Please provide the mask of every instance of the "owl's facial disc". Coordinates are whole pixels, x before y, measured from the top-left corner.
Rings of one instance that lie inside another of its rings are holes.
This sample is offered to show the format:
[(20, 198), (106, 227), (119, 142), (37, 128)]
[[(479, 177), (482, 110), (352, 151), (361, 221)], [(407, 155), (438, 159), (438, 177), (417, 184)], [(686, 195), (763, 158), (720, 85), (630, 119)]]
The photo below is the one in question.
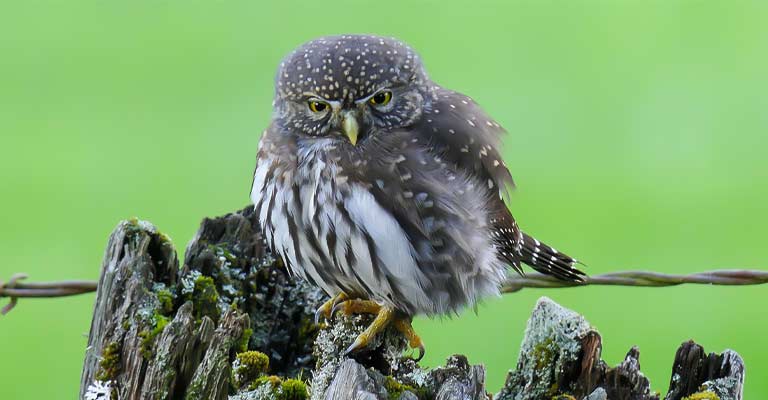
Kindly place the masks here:
[(417, 53), (407, 45), (395, 39), (368, 35), (340, 35), (320, 38), (307, 42), (286, 56), (280, 64), (276, 78), (275, 99), (276, 120), (286, 131), (303, 136), (318, 137), (332, 136), (359, 145), (371, 137), (410, 126), (419, 119), (426, 104), (433, 96), (433, 87)]

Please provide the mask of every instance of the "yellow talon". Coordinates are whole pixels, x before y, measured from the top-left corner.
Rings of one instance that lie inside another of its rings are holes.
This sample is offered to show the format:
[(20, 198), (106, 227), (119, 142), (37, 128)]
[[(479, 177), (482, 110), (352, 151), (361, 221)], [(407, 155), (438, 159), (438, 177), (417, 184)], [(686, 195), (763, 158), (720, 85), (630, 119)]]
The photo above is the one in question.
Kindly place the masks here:
[(403, 334), (408, 341), (410, 348), (414, 349), (418, 349), (419, 354), (415, 361), (420, 361), (423, 357), (425, 353), (425, 348), (422, 340), (416, 333), (412, 326), (412, 322), (410, 318), (396, 318), (393, 323), (396, 330)]
[(374, 320), (356, 339), (346, 350), (343, 355), (346, 355), (353, 351), (367, 347), (370, 342), (376, 335), (382, 331), (391, 323), (394, 318), (395, 310), (390, 307), (382, 307), (377, 304), (379, 310)]
[(344, 354), (367, 347), (372, 339), (391, 324), (399, 332), (404, 335), (407, 340), (410, 347), (418, 350), (418, 357), (414, 359), (419, 362), (423, 357), (425, 353), (425, 348), (421, 339), (416, 333), (412, 326), (410, 317), (398, 315), (394, 308), (380, 305), (374, 301), (358, 299), (353, 299), (340, 302), (331, 310), (331, 316), (340, 311), (345, 315), (362, 314), (373, 314), (377, 316), (372, 323), (366, 328), (346, 350)]
[(382, 308), (379, 304), (370, 300), (352, 299), (339, 302), (331, 309), (330, 316), (335, 315), (338, 311), (342, 311), (345, 315), (349, 316), (355, 314), (379, 314)]

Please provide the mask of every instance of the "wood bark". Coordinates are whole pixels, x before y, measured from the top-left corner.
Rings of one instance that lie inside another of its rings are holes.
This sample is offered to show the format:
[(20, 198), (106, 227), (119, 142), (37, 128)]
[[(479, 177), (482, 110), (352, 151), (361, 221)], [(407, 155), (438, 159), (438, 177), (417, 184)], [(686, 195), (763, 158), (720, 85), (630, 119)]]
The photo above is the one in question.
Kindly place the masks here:
[[(250, 207), (226, 216), (204, 220), (187, 249), (181, 268), (172, 242), (149, 223), (136, 220), (121, 222), (109, 238), (102, 269), (81, 380), (80, 398), (93, 399), (306, 399), (460, 399), (475, 400), (492, 398), (485, 384), (485, 368), (472, 364), (462, 355), (451, 356), (443, 367), (424, 369), (403, 353), (407, 351), (404, 339), (389, 329), (365, 350), (346, 357), (340, 354), (370, 322), (370, 316), (337, 317), (325, 324), (314, 324), (314, 311), (325, 298), (320, 291), (292, 278), (264, 246), (255, 217)], [(651, 390), (650, 381), (640, 372), (639, 349), (632, 348), (622, 363), (612, 368), (601, 360), (602, 339), (599, 333), (580, 315), (542, 297), (531, 315), (515, 370), (510, 372), (504, 386), (493, 399), (608, 399), (659, 400), (660, 394)], [(719, 399), (741, 399), (744, 365), (738, 354), (729, 350), (721, 354), (707, 354), (694, 342), (685, 342), (676, 353), (667, 400), (682, 400), (696, 393), (700, 396), (717, 395)], [(259, 352), (269, 359), (269, 368), (254, 372), (244, 359)]]

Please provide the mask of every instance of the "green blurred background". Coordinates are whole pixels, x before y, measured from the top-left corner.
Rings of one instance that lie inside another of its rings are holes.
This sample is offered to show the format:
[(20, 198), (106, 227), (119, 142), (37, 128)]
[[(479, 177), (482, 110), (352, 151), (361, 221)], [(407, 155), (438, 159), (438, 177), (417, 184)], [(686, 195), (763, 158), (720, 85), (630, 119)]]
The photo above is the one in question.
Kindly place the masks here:
[[(4, 1), (0, 9), (0, 280), (18, 271), (28, 272), (32, 280), (97, 279), (107, 236), (120, 219), (136, 216), (152, 221), (183, 249), (202, 217), (222, 214), (246, 205), (259, 133), (269, 122), (273, 72), (281, 57), (302, 42), (325, 33), (365, 32), (399, 36), (420, 51), (435, 81), (472, 96), (511, 132), (504, 143), (505, 157), (519, 185), (512, 202), (513, 212), (526, 230), (585, 261), (591, 274), (633, 268), (682, 273), (725, 267), (765, 268), (768, 184), (768, 3), (761, 1), (566, 1), (432, 2), (358, 0), (271, 4), (255, 1)], [(619, 362), (632, 344), (641, 347), (641, 364), (656, 390), (667, 391), (673, 354), (681, 342), (693, 337), (709, 351), (736, 349), (748, 364), (746, 398), (768, 398), (767, 287), (683, 287), (662, 289), (614, 288), (531, 290), (488, 301), (478, 310), (453, 319), (416, 321), (428, 348), (426, 363), (436, 365), (455, 352), (487, 366), (489, 390), (497, 390), (516, 359), (527, 317), (538, 296), (546, 295), (584, 314), (604, 335), (604, 356), (611, 365)], [(72, 398), (76, 395), (94, 295), (73, 298), (23, 301), (0, 324), (0, 399)]]

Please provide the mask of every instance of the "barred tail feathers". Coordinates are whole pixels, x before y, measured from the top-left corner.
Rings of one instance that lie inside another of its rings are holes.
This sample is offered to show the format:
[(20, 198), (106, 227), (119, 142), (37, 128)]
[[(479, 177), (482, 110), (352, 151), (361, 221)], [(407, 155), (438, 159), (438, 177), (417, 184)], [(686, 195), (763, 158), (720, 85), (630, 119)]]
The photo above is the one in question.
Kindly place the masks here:
[(553, 248), (522, 232), (523, 240), (521, 250), (521, 261), (530, 266), (537, 271), (544, 274), (553, 276), (561, 280), (582, 282), (584, 279), (585, 273), (573, 266), (579, 261), (569, 256), (559, 252)]

